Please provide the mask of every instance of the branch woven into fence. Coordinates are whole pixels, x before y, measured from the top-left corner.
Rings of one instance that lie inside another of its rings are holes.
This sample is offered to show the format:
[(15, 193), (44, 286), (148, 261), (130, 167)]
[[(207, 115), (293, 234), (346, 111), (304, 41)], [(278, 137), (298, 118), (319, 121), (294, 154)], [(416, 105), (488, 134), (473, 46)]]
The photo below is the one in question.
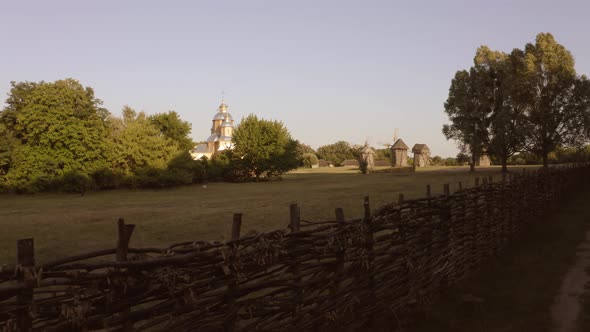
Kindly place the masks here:
[(33, 239), (18, 240), (18, 260), (16, 266), (5, 266), (0, 269), (0, 331), (71, 331), (99, 329), (189, 331), (359, 330), (374, 327), (379, 316), (403, 317), (406, 312), (430, 302), (444, 287), (457, 282), (502, 251), (506, 244), (530, 223), (577, 192), (589, 188), (590, 165), (578, 165), (569, 167), (523, 173), (495, 182), (486, 177), (481, 185), (451, 193), (447, 184), (443, 195), (405, 201), (402, 194), (398, 201), (382, 207), (372, 214), (366, 197), (364, 217), (346, 220), (343, 209), (336, 209), (335, 220), (315, 223), (301, 222), (299, 206), (291, 206), (290, 229), (240, 237), (241, 214), (234, 215), (231, 242), (185, 242), (162, 248), (129, 248), (128, 243), (134, 228), (120, 220), (117, 247), (34, 265)]

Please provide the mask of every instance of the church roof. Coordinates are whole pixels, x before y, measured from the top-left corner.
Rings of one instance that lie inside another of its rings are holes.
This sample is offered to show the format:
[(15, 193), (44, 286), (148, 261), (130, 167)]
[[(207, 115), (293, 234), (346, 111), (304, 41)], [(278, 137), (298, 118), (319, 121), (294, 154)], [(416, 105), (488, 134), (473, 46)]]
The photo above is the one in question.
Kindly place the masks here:
[(231, 122), (225, 121), (219, 126), (222, 127), (233, 127), (233, 124)]
[(228, 136), (220, 136), (219, 139), (219, 141), (231, 141), (232, 139), (232, 137)]
[(426, 144), (415, 144), (412, 149), (412, 152), (415, 153), (430, 152), (430, 150)]
[(208, 145), (206, 144), (198, 144), (193, 150), (194, 153), (205, 153), (209, 152)]
[(206, 141), (207, 142), (214, 142), (219, 140), (219, 135), (216, 133), (213, 134), (212, 133)]
[(398, 139), (394, 144), (392, 147), (392, 149), (408, 150), (409, 148), (402, 139)]

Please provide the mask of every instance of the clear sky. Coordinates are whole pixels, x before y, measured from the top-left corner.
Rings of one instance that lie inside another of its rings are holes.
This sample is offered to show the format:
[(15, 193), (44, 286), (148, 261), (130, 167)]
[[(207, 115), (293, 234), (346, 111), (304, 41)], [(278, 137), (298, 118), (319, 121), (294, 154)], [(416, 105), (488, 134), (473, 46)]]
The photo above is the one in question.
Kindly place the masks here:
[(507, 52), (533, 41), (538, 32), (550, 32), (575, 56), (577, 73), (590, 74), (590, 2), (586, 1), (343, 1), (300, 0), (292, 1), (145, 1), (16, 1), (0, 0), (0, 95), (4, 101), (12, 81), (50, 81), (71, 77), (94, 89), (96, 95), (113, 114), (119, 115), (123, 106), (128, 105), (149, 114), (174, 110), (192, 124), (192, 136), (196, 141), (208, 138), (211, 122), (224, 90), (231, 114), (238, 120), (250, 113), (283, 121), (295, 138), (316, 148), (340, 140), (361, 144), (367, 139), (374, 146), (391, 143), (394, 129), (399, 127), (399, 135), (408, 145), (427, 143), (434, 155), (453, 156), (457, 153), (454, 142), (447, 142), (440, 131), (447, 118), (442, 109), (455, 71), (470, 67), (477, 46), (484, 45)]

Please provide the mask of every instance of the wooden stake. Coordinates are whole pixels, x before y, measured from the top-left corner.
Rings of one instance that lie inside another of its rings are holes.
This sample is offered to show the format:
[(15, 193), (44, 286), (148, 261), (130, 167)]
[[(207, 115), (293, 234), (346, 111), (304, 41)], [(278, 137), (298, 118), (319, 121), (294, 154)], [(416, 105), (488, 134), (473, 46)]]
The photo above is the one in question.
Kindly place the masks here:
[(17, 302), (24, 307), (17, 313), (17, 327), (18, 331), (32, 331), (32, 318), (30, 314), (30, 307), (32, 304), (34, 296), (33, 290), (34, 284), (34, 241), (32, 237), (27, 239), (22, 239), (17, 241), (17, 264), (20, 268), (17, 274), (17, 278), (19, 282), (25, 283), (27, 288), (22, 290), (17, 296)]
[(242, 221), (242, 215), (241, 213), (237, 213), (233, 215), (232, 232), (231, 237), (231, 241), (235, 241), (239, 240)]
[(289, 227), (291, 230), (291, 232), (296, 232), (300, 230), (300, 209), (297, 203), (294, 203), (290, 205), (290, 220)]
[(365, 196), (364, 199), (364, 205), (363, 203), (364, 209), (364, 219), (370, 219), (371, 215), (370, 207), (369, 196)]

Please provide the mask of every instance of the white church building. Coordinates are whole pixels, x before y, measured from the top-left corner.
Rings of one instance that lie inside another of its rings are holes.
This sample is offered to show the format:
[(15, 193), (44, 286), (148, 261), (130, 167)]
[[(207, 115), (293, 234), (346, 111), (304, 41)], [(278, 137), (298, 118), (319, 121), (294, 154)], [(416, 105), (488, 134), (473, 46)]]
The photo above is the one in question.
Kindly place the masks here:
[(228, 113), (228, 107), (222, 99), (222, 102), (218, 109), (218, 111), (215, 115), (212, 121), (211, 135), (207, 138), (206, 142), (195, 146), (190, 152), (192, 158), (196, 160), (201, 158), (204, 156), (210, 159), (216, 152), (232, 148), (232, 137), (234, 126), (234, 121), (230, 113)]

